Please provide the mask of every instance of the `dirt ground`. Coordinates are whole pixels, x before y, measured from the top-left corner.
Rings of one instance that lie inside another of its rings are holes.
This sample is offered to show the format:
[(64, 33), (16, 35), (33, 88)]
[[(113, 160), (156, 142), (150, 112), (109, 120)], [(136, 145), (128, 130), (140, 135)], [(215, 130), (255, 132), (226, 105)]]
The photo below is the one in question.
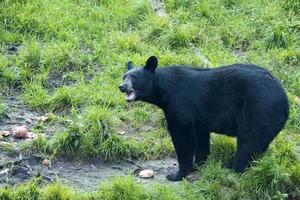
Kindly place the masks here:
[[(0, 142), (0, 186), (9, 186), (25, 182), (39, 176), (43, 183), (51, 182), (59, 180), (63, 183), (79, 189), (97, 189), (100, 182), (107, 180), (111, 177), (116, 176), (125, 176), (130, 174), (136, 177), (137, 181), (147, 183), (155, 181), (164, 182), (168, 182), (165, 177), (169, 171), (176, 171), (177, 165), (176, 158), (166, 158), (162, 160), (137, 161), (127, 160), (122, 160), (114, 162), (105, 162), (100, 160), (82, 161), (73, 161), (63, 157), (51, 159), (49, 166), (42, 165), (43, 157), (40, 155), (25, 155), (20, 149), (20, 144), (27, 141), (23, 139), (16, 139), (11, 136), (3, 138)], [(6, 116), (0, 119), (0, 131), (10, 131), (13, 127), (26, 125), (30, 132), (38, 124), (41, 116), (45, 116), (45, 113), (34, 111), (19, 103), (19, 101), (13, 94), (10, 98), (4, 99), (6, 106)], [(143, 179), (138, 176), (139, 171), (143, 169), (150, 169), (154, 171), (154, 177), (149, 179)], [(56, 127), (47, 126), (47, 128), (44, 133), (46, 137), (52, 136), (55, 132)], [(192, 174), (190, 178), (193, 180), (196, 175)], [(62, 124), (61, 129), (66, 128)]]
[[(40, 177), (43, 183), (58, 181), (78, 189), (83, 189), (96, 190), (101, 182), (115, 176), (125, 176), (130, 174), (136, 177), (137, 182), (148, 183), (152, 181), (168, 182), (165, 177), (169, 170), (176, 170), (176, 160), (171, 158), (162, 160), (136, 161), (127, 160), (112, 162), (104, 162), (99, 160), (89, 161), (71, 161), (64, 158), (59, 158), (51, 160), (51, 166), (46, 166), (42, 164), (42, 158), (35, 156), (23, 157), (19, 152), (12, 152), (8, 154), (0, 150), (1, 158), (0, 169), (1, 167), (0, 185), (7, 186), (18, 184), (37, 177)], [(154, 177), (149, 179), (143, 179), (138, 176), (138, 172), (142, 169), (152, 169), (154, 172)]]

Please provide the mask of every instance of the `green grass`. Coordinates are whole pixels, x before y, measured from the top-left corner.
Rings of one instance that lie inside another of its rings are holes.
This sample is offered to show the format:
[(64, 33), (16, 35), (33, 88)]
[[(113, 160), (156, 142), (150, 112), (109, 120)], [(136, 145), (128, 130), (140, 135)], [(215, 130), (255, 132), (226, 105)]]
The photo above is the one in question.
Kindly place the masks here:
[[(299, 197), (300, 169), (294, 150), (295, 146), (300, 143), (300, 78), (299, 1), (295, 0), (214, 0), (190, 1), (163, 0), (168, 16), (156, 16), (148, 0), (111, 1), (37, 0), (18, 1), (14, 0), (3, 0), (0, 4), (0, 88), (2, 92), (0, 100), (0, 118), (6, 114), (5, 98), (16, 94), (20, 101), (26, 106), (45, 113), (54, 113), (51, 120), (37, 125), (33, 130), (39, 134), (36, 139), (22, 144), (22, 150), (28, 153), (38, 153), (48, 157), (65, 156), (79, 159), (98, 158), (108, 160), (117, 160), (122, 158), (155, 159), (175, 154), (167, 130), (162, 112), (150, 105), (143, 103), (128, 104), (118, 89), (125, 71), (125, 63), (130, 59), (137, 65), (143, 65), (149, 55), (158, 55), (160, 65), (182, 64), (206, 66), (206, 62), (194, 52), (193, 47), (198, 48), (203, 56), (208, 59), (213, 67), (226, 64), (250, 62), (260, 65), (268, 69), (281, 80), (287, 92), (291, 103), (290, 118), (284, 131), (275, 139), (266, 155), (242, 176), (227, 171), (221, 167), (233, 154), (236, 148), (234, 139), (223, 136), (213, 135), (211, 153), (208, 163), (199, 171), (200, 179), (194, 183), (185, 182), (176, 188), (154, 185), (148, 188), (135, 182), (130, 178), (118, 178), (103, 184), (95, 194), (95, 199), (115, 199), (117, 194), (125, 199), (216, 199), (282, 199)], [(83, 194), (79, 197), (77, 192), (58, 183), (37, 189), (36, 183), (28, 183), (12, 190), (1, 188), (0, 199), (18, 199), (22, 193), (29, 199), (75, 199), (92, 199), (91, 194)], [(55, 128), (54, 134), (45, 134), (50, 126)], [(18, 52), (9, 52), (10, 47), (16, 47)], [(124, 136), (117, 134), (122, 130), (127, 130)]]
[(0, 98), (0, 119), (4, 117), (6, 114), (6, 107), (5, 102), (4, 104)]
[(122, 199), (134, 200), (141, 199), (164, 199), (168, 200), (191, 199), (287, 199), (285, 198), (295, 199), (299, 198), (299, 188), (294, 184), (299, 184), (299, 165), (288, 167), (277, 162), (275, 158), (271, 156), (257, 162), (256, 166), (241, 176), (223, 169), (220, 164), (211, 160), (199, 171), (200, 179), (192, 184), (184, 180), (181, 185), (172, 186), (159, 183), (154, 183), (146, 185), (142, 185), (136, 182), (132, 176), (122, 177), (115, 177), (100, 184), (98, 190), (91, 192), (77, 191), (65, 186), (58, 182), (49, 184), (41, 188), (38, 184), (38, 179), (21, 185), (12, 189), (6, 188), (0, 188), (0, 199), (43, 199), (48, 200), (53, 199), (57, 200), (76, 199), (105, 199), (109, 200)]

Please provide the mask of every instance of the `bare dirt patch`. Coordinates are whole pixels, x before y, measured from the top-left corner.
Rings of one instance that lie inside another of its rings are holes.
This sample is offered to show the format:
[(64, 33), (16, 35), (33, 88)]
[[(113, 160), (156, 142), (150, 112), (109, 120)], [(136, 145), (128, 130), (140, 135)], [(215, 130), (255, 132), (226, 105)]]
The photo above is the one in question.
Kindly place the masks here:
[[(105, 162), (100, 160), (86, 161), (71, 161), (64, 158), (58, 158), (50, 160), (50, 165), (46, 166), (42, 164), (43, 158), (36, 155), (32, 155), (28, 157), (23, 156), (22, 154), (16, 151), (10, 152), (9, 153), (0, 148), (1, 159), (0, 160), (0, 185), (4, 186), (15, 185), (39, 177), (43, 183), (58, 181), (79, 189), (89, 189), (96, 190), (101, 182), (115, 176), (125, 176), (130, 175), (135, 176), (137, 181), (141, 183), (149, 183), (153, 181), (156, 181), (168, 183), (165, 177), (170, 171), (176, 170), (177, 166), (176, 160), (172, 158), (167, 158), (162, 160), (138, 161), (125, 160), (112, 162)], [(138, 172), (143, 169), (150, 169), (154, 171), (154, 177), (149, 179), (145, 179), (138, 177)]]
[[(12, 95), (12, 96), (5, 99), (4, 98), (5, 108), (5, 114), (0, 119), (0, 130), (3, 131), (10, 131), (14, 128), (16, 127), (25, 126), (29, 128), (33, 127), (38, 122), (38, 118), (42, 115), (42, 113), (35, 111), (31, 109), (27, 108), (18, 101), (16, 96)], [(15, 142), (19, 140), (15, 140), (11, 137), (7, 137), (5, 140), (8, 142)]]
[[(168, 157), (161, 160), (137, 161), (127, 160), (123, 160), (112, 162), (106, 162), (101, 160), (79, 161), (69, 160), (65, 157), (50, 159), (47, 165), (43, 164), (44, 157), (41, 155), (27, 155), (20, 151), (20, 144), (27, 141), (23, 139), (16, 139), (10, 135), (1, 139), (0, 144), (0, 186), (7, 186), (19, 184), (35, 178), (40, 178), (42, 183), (46, 183), (56, 181), (60, 181), (63, 183), (79, 189), (89, 189), (96, 190), (101, 182), (115, 176), (124, 176), (131, 175), (135, 177), (138, 182), (147, 184), (156, 181), (173, 184), (167, 181), (165, 177), (169, 172), (177, 170), (177, 164), (176, 159)], [(12, 95), (11, 97), (4, 99), (6, 106), (6, 116), (0, 119), (0, 129), (9, 131), (16, 126), (26, 125), (30, 132), (38, 124), (46, 113), (36, 111), (28, 108), (18, 101), (17, 97)], [(138, 176), (139, 172), (144, 169), (149, 169), (154, 171), (154, 177), (147, 179), (143, 179)], [(51, 137), (58, 129), (62, 129), (65, 127), (51, 127), (51, 124), (44, 133), (46, 137)], [(126, 128), (122, 131), (135, 132), (131, 127), (130, 131)]]
[[(47, 126), (46, 131), (43, 131), (43, 134), (48, 137), (52, 136), (57, 130), (57, 126), (56, 128), (55, 125), (50, 126), (44, 124), (43, 118), (45, 118), (48, 114), (48, 113), (37, 111), (26, 106), (19, 101), (17, 96), (13, 94), (8, 97), (3, 99), (5, 106), (5, 114), (4, 116), (0, 118), (0, 131), (10, 131), (14, 128), (22, 126), (26, 126), (30, 132), (34, 130), (31, 130), (43, 124), (46, 128)], [(18, 143), (25, 141), (23, 140), (16, 140), (16, 139), (12, 137), (8, 137), (3, 140), (7, 142)], [(65, 129), (66, 125), (62, 125), (61, 129)]]

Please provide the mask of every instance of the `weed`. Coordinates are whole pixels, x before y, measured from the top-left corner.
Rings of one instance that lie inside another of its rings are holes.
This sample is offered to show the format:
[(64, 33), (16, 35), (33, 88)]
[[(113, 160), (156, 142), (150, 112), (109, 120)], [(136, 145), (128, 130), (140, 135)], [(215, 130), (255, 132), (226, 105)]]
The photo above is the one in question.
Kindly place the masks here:
[(22, 144), (21, 148), (22, 150), (23, 151), (28, 154), (38, 153), (41, 154), (45, 156), (46, 155), (52, 156), (54, 154), (54, 150), (51, 141), (48, 140), (45, 136), (41, 134), (37, 134), (36, 138), (32, 140)]
[[(273, 156), (269, 156), (257, 162), (255, 166), (252, 167), (249, 171), (245, 173), (241, 179), (241, 188), (249, 191), (249, 195), (253, 198), (264, 198), (268, 197), (276, 199), (288, 198), (288, 193), (292, 187), (295, 187), (291, 183), (290, 175), (283, 166), (277, 163)], [(249, 180), (251, 176), (251, 182)]]
[(8, 189), (0, 188), (0, 199), (5, 200), (11, 200), (12, 198), (11, 197), (11, 193)]
[(126, 199), (131, 200), (148, 199), (147, 197), (148, 195), (143, 194), (143, 190), (141, 186), (136, 184), (133, 179), (132, 177), (125, 178), (117, 177), (119, 178), (115, 178), (109, 183), (101, 184), (99, 190), (99, 197), (101, 197), (104, 199), (110, 200), (117, 199)]
[(40, 198), (40, 192), (38, 188), (38, 180), (34, 181), (28, 182), (18, 187), (17, 188), (14, 192), (12, 196), (14, 200), (39, 200)]
[(23, 93), (21, 97), (21, 99), (24, 103), (29, 105), (32, 107), (40, 107), (45, 104), (45, 103), (49, 97), (48, 96), (47, 92), (43, 87), (40, 82), (36, 81), (38, 82), (27, 83), (29, 82), (24, 83), (23, 87), (25, 88)]
[(56, 183), (46, 186), (42, 194), (43, 199), (52, 200), (70, 200), (74, 199), (74, 195), (70, 190), (70, 189), (65, 186), (63, 186), (59, 183), (58, 182)]
[(2, 102), (0, 98), (0, 119), (6, 116), (6, 107), (5, 103)]

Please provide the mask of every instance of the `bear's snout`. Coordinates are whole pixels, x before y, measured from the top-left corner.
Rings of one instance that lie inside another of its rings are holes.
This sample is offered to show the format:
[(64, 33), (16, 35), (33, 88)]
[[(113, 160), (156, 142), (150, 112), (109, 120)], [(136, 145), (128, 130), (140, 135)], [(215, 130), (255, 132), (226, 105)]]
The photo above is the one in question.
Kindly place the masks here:
[(123, 93), (125, 93), (127, 88), (128, 87), (124, 84), (121, 84), (119, 87), (120, 91)]

